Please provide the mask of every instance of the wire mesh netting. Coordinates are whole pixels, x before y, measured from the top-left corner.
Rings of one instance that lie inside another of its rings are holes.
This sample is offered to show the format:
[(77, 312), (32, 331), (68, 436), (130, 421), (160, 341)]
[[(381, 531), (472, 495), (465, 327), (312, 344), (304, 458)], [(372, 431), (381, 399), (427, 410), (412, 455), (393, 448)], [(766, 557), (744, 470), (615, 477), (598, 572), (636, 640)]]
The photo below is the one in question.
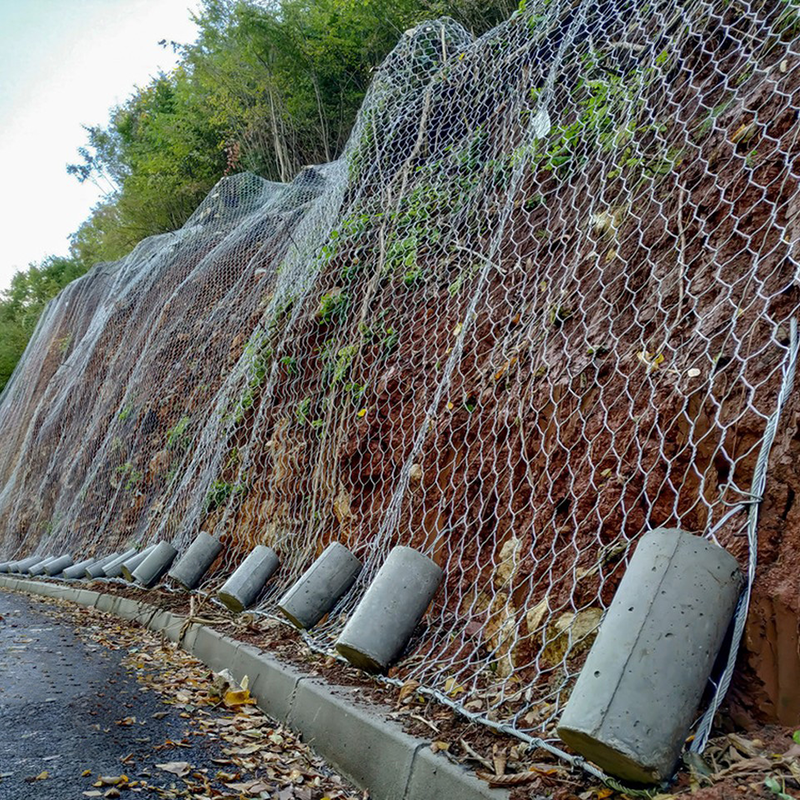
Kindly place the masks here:
[(0, 537), (4, 557), (69, 550), (76, 556), (100, 555), (125, 545), (170, 540), (183, 551), (201, 528), (222, 538), (227, 548), (205, 584), (217, 587), (255, 543), (270, 544), (283, 564), (259, 607), (267, 611), (330, 541), (341, 541), (367, 564), (355, 586), (313, 636), (328, 648), (391, 548), (404, 543), (431, 555), (446, 571), (443, 586), (394, 675), (416, 681), (485, 720), (549, 738), (638, 537), (661, 525), (714, 536), (746, 565), (755, 557), (753, 537), (745, 536), (754, 472), (791, 358), (790, 329), (799, 305), (798, 133), (800, 11), (791, 1), (600, 2), (548, 0), (527, 3), (511, 19), (477, 40), (448, 18), (423, 24), (405, 34), (376, 75), (344, 154), (336, 163), (304, 169), (291, 184), (273, 184), (247, 173), (224, 178), (180, 231), (146, 240), (121, 262), (99, 265), (50, 303), (0, 405)]

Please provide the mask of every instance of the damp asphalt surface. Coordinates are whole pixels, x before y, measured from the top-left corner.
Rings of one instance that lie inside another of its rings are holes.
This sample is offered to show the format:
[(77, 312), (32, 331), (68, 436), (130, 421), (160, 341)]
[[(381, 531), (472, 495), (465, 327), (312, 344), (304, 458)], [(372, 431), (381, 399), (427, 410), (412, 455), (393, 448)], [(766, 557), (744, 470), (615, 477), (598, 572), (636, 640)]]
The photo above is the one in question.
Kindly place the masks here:
[[(155, 745), (182, 739), (188, 731), (187, 720), (179, 717), (179, 711), (161, 702), (157, 693), (144, 689), (121, 663), (126, 649), (114, 650), (80, 640), (71, 625), (43, 612), (45, 604), (27, 597), (0, 590), (0, 777), (0, 800), (81, 800), (96, 777), (80, 777), (83, 770), (91, 770), (93, 776), (126, 774), (132, 781), (144, 775), (149, 784), (169, 788), (172, 776), (151, 768), (154, 762), (191, 761), (195, 767), (213, 767), (209, 759), (219, 756), (218, 745), (198, 737), (190, 750), (171, 747), (154, 752)], [(115, 723), (121, 719), (135, 715), (137, 722), (128, 728)], [(45, 771), (49, 774), (46, 779), (26, 782)], [(151, 715), (167, 711), (167, 715), (159, 720)], [(139, 797), (155, 797), (149, 791)], [(133, 753), (124, 765), (120, 760)]]

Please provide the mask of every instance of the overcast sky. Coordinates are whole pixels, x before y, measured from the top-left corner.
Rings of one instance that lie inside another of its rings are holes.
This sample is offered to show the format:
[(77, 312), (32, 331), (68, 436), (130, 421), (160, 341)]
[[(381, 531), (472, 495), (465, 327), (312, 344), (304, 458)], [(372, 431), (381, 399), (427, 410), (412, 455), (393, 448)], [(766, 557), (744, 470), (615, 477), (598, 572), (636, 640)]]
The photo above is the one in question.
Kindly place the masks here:
[(197, 0), (0, 0), (0, 290), (7, 287), (15, 271), (50, 254), (63, 255), (68, 251), (68, 235), (79, 226), (101, 194), (96, 188), (65, 174), (66, 163), (79, 161), (75, 150), (87, 141), (82, 126), (106, 122), (109, 108), (124, 101), (136, 85), (143, 85), (161, 69), (169, 70), (176, 62), (171, 50), (157, 46), (162, 39), (184, 42), (193, 41), (197, 32), (189, 16), (199, 6)]

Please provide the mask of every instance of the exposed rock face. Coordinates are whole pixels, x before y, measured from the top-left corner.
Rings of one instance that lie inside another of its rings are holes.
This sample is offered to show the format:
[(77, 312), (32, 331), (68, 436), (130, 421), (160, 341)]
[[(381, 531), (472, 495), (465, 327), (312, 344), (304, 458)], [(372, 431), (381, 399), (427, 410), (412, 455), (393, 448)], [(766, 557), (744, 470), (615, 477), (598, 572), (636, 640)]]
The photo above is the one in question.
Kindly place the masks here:
[[(798, 120), (800, 82), (795, 32), (780, 26), (774, 5), (683, 9), (678, 33), (673, 3), (581, 5), (554, 0), (542, 16), (532, 7), (477, 42), (450, 21), (420, 26), (404, 38), (379, 72), (343, 157), (283, 187), (246, 174), (223, 180), (181, 231), (142, 242), (126, 260), (97, 267), (51, 302), (0, 405), (0, 558), (68, 547), (76, 557), (118, 549), (128, 542), (167, 539), (184, 548), (200, 529), (221, 534), (229, 549), (219, 568), (227, 574), (252, 544), (270, 544), (282, 557), (268, 606), (331, 540), (339, 540), (365, 562), (364, 573), (318, 635), (333, 637), (394, 543), (407, 544), (429, 552), (446, 571), (445, 584), (397, 674), (432, 685), (491, 717), (531, 730), (550, 730), (640, 535), (661, 525), (714, 535), (746, 566), (750, 557), (744, 524), (753, 472), (790, 354), (790, 322), (800, 311)], [(799, 724), (798, 685), (800, 408), (795, 390), (779, 421), (760, 518), (757, 575), (746, 640), (731, 702), (735, 715)]]

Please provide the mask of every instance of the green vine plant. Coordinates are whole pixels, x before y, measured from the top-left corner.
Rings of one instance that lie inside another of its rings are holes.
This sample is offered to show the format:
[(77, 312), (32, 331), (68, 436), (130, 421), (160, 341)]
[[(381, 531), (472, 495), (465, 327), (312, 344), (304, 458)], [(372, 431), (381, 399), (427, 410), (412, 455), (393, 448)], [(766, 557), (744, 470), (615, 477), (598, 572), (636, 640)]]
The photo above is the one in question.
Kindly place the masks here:
[(166, 443), (168, 448), (173, 449), (179, 449), (183, 450), (187, 448), (192, 439), (186, 434), (191, 421), (189, 416), (184, 415), (179, 420), (174, 427), (167, 431)]
[(206, 495), (204, 503), (204, 509), (205, 513), (209, 513), (226, 504), (233, 498), (244, 498), (249, 491), (249, 487), (243, 483), (232, 484), (222, 480), (218, 479), (213, 482)]
[[(648, 81), (658, 75), (665, 65), (669, 55), (666, 51), (655, 58), (655, 67), (648, 69), (633, 69), (623, 74), (617, 74), (603, 67), (603, 53), (590, 52), (582, 57), (582, 72), (576, 83), (573, 94), (576, 110), (572, 119), (552, 128), (545, 144), (538, 140), (515, 148), (511, 154), (511, 165), (530, 164), (533, 169), (549, 172), (559, 180), (565, 180), (584, 168), (594, 154), (614, 153), (615, 168), (607, 174), (610, 179), (621, 176), (651, 178), (672, 172), (680, 161), (681, 151), (676, 148), (665, 148), (658, 137), (667, 131), (667, 125), (646, 119), (645, 91)], [(541, 89), (531, 89), (531, 102), (537, 103), (541, 95)]]

